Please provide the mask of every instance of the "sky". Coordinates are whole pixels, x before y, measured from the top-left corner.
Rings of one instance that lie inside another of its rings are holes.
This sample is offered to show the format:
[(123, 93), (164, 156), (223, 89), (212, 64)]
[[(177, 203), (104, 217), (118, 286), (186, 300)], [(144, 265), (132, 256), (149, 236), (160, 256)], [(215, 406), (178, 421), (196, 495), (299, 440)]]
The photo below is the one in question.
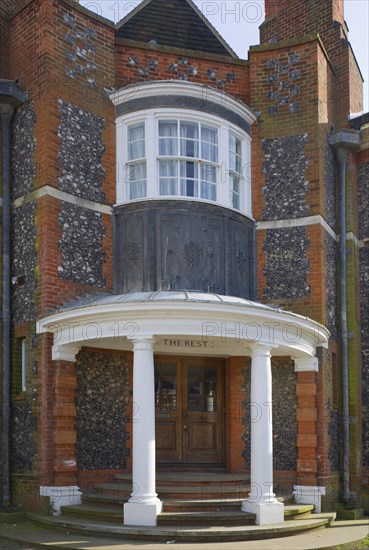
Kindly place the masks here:
[[(196, 4), (240, 58), (247, 59), (247, 53), (249, 46), (259, 43), (259, 32), (258, 28), (264, 18), (264, 0), (194, 0)], [(345, 0), (345, 17), (349, 30), (349, 38), (364, 78), (364, 112), (369, 112), (369, 90), (368, 86), (369, 74), (369, 0)], [(141, 0), (80, 0), (80, 4), (88, 8), (96, 13), (116, 22), (123, 18), (135, 7), (139, 4)]]

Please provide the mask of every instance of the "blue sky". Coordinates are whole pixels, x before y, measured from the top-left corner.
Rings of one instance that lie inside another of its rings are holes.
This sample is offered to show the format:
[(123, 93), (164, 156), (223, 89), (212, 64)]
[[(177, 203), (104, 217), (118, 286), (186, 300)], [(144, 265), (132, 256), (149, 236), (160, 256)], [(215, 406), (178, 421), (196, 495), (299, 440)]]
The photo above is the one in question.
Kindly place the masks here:
[[(247, 58), (247, 51), (249, 46), (258, 43), (259, 39), (258, 28), (264, 18), (264, 0), (195, 0), (196, 4), (207, 17), (212, 24), (220, 33), (240, 58)], [(369, 74), (369, 0), (345, 0), (345, 18), (349, 28), (349, 38), (363, 75), (365, 81), (364, 88), (364, 112), (369, 111), (369, 90), (368, 86)], [(82, 5), (103, 16), (116, 22), (120, 20), (139, 4), (140, 0), (80, 0)]]

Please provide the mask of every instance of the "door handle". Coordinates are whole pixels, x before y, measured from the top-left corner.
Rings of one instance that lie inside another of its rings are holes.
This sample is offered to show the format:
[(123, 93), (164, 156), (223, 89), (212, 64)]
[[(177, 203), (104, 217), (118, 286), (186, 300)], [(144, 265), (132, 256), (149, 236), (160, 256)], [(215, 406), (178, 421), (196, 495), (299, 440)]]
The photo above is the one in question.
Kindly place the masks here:
[(183, 427), (184, 430), (187, 429), (187, 425), (185, 424)]

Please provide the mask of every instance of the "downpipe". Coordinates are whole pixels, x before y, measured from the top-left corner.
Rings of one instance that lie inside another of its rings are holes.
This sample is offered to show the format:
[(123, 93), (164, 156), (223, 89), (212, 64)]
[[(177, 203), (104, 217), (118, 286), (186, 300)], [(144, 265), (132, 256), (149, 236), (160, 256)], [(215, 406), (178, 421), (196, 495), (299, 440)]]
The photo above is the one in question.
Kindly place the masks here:
[(28, 92), (22, 90), (17, 82), (0, 78), (0, 119), (2, 134), (2, 252), (2, 267), (3, 271), (2, 278), (2, 394), (3, 401), (2, 408), (2, 505), (6, 508), (10, 503), (10, 479), (9, 446), (10, 409), (10, 324), (11, 320), (10, 301), (10, 252), (11, 206), (10, 161), (10, 126), (15, 108), (28, 100)]
[(346, 235), (346, 180), (347, 160), (349, 151), (357, 150), (360, 146), (360, 132), (349, 129), (341, 129), (328, 135), (328, 141), (334, 150), (338, 164), (339, 172), (338, 184), (339, 202), (339, 214), (338, 218), (339, 228), (339, 274), (340, 286), (339, 290), (340, 312), (340, 344), (341, 356), (342, 410), (342, 435), (343, 453), (342, 460), (343, 490), (342, 499), (348, 505), (352, 500), (352, 494), (350, 488), (350, 431), (349, 388), (349, 364), (348, 341), (347, 295), (347, 258)]
[(342, 429), (343, 451), (343, 499), (347, 504), (351, 499), (350, 487), (350, 437), (349, 414), (349, 372), (348, 339), (347, 304), (347, 269), (346, 258), (347, 254), (346, 239), (346, 171), (347, 165), (348, 149), (344, 147), (337, 147), (336, 154), (339, 166), (339, 264), (340, 290), (339, 294), (340, 300), (341, 351), (342, 379)]

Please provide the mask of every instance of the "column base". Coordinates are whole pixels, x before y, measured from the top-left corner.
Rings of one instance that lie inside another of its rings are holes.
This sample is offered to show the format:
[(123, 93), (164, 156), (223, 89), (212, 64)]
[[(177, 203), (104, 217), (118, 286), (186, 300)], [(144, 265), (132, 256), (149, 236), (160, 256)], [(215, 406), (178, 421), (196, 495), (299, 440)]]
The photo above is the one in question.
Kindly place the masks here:
[(81, 503), (81, 493), (78, 486), (40, 486), (40, 496), (46, 496), (50, 498), (50, 508), (52, 515), (61, 515), (61, 506), (77, 505)]
[(124, 504), (124, 525), (151, 526), (157, 526), (157, 515), (162, 512), (163, 506), (162, 501), (158, 500), (158, 502), (145, 504), (141, 503), (133, 503), (129, 502)]
[(284, 523), (284, 505), (276, 500), (273, 502), (253, 502), (249, 500), (244, 500), (242, 503), (241, 510), (244, 512), (252, 513), (256, 515), (256, 525), (265, 525), (279, 523)]
[(321, 513), (321, 502), (322, 496), (326, 495), (326, 488), (321, 486), (309, 486), (295, 485), (294, 488), (293, 494), (295, 498), (295, 502), (299, 504), (311, 504), (315, 506), (314, 512)]

